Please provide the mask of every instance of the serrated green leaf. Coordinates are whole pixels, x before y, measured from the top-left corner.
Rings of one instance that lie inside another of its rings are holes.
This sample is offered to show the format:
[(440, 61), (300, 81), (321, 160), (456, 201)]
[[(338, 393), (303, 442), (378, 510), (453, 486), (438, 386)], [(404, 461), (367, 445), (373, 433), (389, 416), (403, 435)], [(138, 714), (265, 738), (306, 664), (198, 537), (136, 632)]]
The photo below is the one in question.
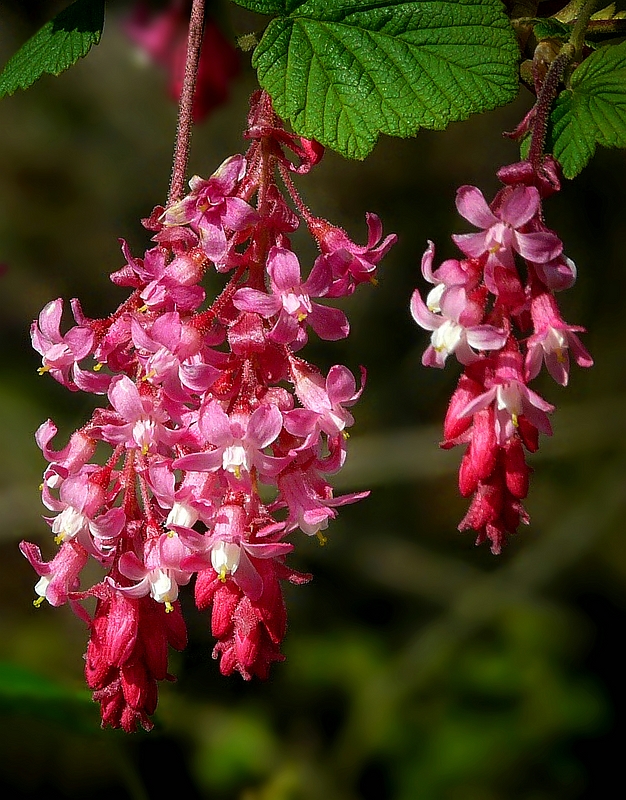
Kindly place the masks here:
[(8, 62), (0, 75), (0, 97), (13, 94), (17, 89), (26, 89), (46, 73), (57, 75), (72, 66), (78, 59), (86, 55), (94, 44), (99, 43), (104, 23), (104, 10), (105, 0), (77, 0), (73, 4), (61, 12), (30, 38)]
[(533, 30), (535, 37), (539, 40), (549, 38), (553, 38), (567, 40), (571, 36), (572, 26), (551, 18), (542, 18), (534, 21)]
[[(443, 129), (452, 121), (505, 104), (514, 98), (518, 89), (517, 65), (520, 51), (500, 0), (391, 0), (387, 2), (360, 0), (283, 0), (287, 11), (272, 19), (252, 57), (262, 87), (271, 94), (278, 115), (289, 120), (297, 133), (316, 140), (350, 158), (364, 158), (372, 149), (380, 133), (403, 137), (414, 135), (420, 128)], [(252, 0), (242, 0), (246, 7), (252, 7)]]
[(569, 88), (558, 97), (550, 117), (550, 128), (547, 146), (561, 165), (566, 178), (572, 178), (579, 174), (593, 155), (597, 144), (606, 147), (626, 147), (626, 41), (618, 45), (602, 47), (586, 59), (572, 74)]

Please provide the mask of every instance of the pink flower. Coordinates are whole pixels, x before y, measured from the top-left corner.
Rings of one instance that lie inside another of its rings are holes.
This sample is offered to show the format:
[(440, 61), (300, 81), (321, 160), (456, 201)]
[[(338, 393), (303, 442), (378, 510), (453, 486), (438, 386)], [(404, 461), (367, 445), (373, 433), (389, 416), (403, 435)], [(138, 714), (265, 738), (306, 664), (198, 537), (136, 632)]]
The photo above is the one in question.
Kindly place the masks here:
[(322, 339), (333, 340), (344, 338), (349, 334), (349, 325), (344, 313), (337, 309), (313, 303), (310, 298), (324, 296), (330, 287), (331, 277), (329, 266), (323, 258), (318, 258), (307, 280), (302, 282), (300, 266), (297, 258), (293, 252), (283, 248), (273, 247), (268, 254), (267, 265), (272, 295), (250, 288), (239, 289), (232, 300), (239, 310), (257, 313), (267, 318), (279, 315), (269, 337), (282, 344), (289, 344), (301, 338), (301, 325), (305, 320)]
[(190, 182), (191, 193), (169, 207), (164, 211), (163, 220), (166, 226), (188, 224), (200, 236), (200, 246), (207, 257), (217, 265), (225, 264), (228, 245), (226, 230), (243, 231), (253, 225), (258, 219), (258, 213), (245, 201), (236, 195), (236, 191), (246, 172), (246, 159), (239, 154), (225, 160), (215, 173), (207, 180), (194, 176)]
[(63, 336), (60, 332), (60, 325), (63, 308), (63, 299), (58, 299), (48, 303), (41, 312), (37, 321), (33, 322), (31, 328), (31, 337), (33, 348), (42, 355), (42, 365), (39, 369), (40, 375), (48, 371), (60, 383), (74, 391), (78, 388), (70, 377), (70, 370), (77, 367), (77, 363), (92, 353), (94, 342), (94, 334), (89, 328), (78, 326), (72, 328)]
[(117, 414), (117, 420), (101, 425), (101, 435), (106, 441), (116, 444), (122, 444), (128, 448), (138, 448), (144, 456), (149, 452), (157, 452), (161, 443), (172, 446), (180, 439), (180, 432), (167, 428), (164, 423), (168, 421), (168, 414), (149, 396), (141, 396), (137, 387), (127, 376), (116, 376), (111, 383), (109, 391), (109, 399)]
[(456, 202), (459, 213), (475, 226), (483, 229), (482, 233), (453, 235), (452, 239), (465, 254), (472, 258), (478, 258), (486, 254), (485, 282), (489, 290), (497, 294), (501, 291), (499, 284), (502, 278), (499, 274), (498, 267), (508, 271), (515, 271), (514, 252), (535, 263), (546, 263), (558, 257), (562, 250), (562, 243), (554, 233), (547, 231), (523, 231), (537, 216), (541, 202), (538, 190), (533, 186), (519, 185), (502, 189), (492, 204), (493, 210), (488, 206), (480, 190), (471, 186), (463, 186), (458, 189)]
[(286, 430), (293, 435), (306, 438), (301, 448), (309, 447), (314, 444), (321, 432), (331, 436), (336, 436), (354, 423), (354, 419), (347, 409), (358, 400), (363, 390), (365, 381), (365, 370), (361, 368), (362, 387), (357, 391), (355, 378), (347, 368), (341, 365), (336, 365), (331, 368), (326, 379), (316, 370), (311, 370), (304, 362), (292, 357), (291, 364), (297, 397), (305, 408), (291, 410), (284, 414), (285, 426)]
[(221, 469), (230, 474), (237, 480), (249, 480), (249, 474), (254, 467), (262, 478), (274, 477), (289, 462), (288, 458), (279, 458), (267, 455), (263, 451), (276, 440), (283, 426), (282, 414), (276, 406), (260, 405), (248, 418), (244, 415), (229, 417), (223, 410), (217, 401), (213, 400), (201, 411), (199, 427), (206, 442), (214, 448), (210, 451), (187, 455), (173, 462), (173, 468), (195, 471), (215, 471)]
[(521, 367), (521, 355), (509, 351), (498, 354), (494, 377), (488, 381), (491, 386), (468, 404), (460, 413), (460, 417), (470, 417), (480, 410), (493, 405), (495, 412), (495, 428), (498, 445), (504, 445), (511, 439), (520, 423), (520, 418), (524, 417), (531, 425), (546, 435), (552, 435), (552, 430), (547, 414), (553, 411), (554, 407), (525, 385)]
[(88, 551), (75, 540), (71, 539), (64, 542), (55, 557), (49, 562), (43, 561), (39, 548), (33, 544), (26, 542), (20, 542), (20, 550), (40, 577), (35, 587), (35, 591), (39, 597), (35, 602), (37, 606), (45, 599), (53, 606), (59, 606), (68, 601), (72, 592), (78, 591), (79, 585), (79, 576), (89, 557)]
[(378, 263), (398, 240), (396, 234), (390, 234), (382, 241), (383, 229), (378, 215), (367, 212), (366, 217), (368, 232), (368, 241), (366, 245), (358, 245), (351, 240), (343, 229), (330, 225), (324, 220), (313, 218), (307, 221), (309, 228), (317, 240), (333, 275), (333, 283), (326, 296), (335, 297), (351, 294), (359, 283), (375, 281), (376, 269)]
[(531, 311), (535, 332), (528, 340), (525, 368), (527, 381), (536, 377), (540, 371), (542, 360), (545, 361), (547, 370), (557, 383), (565, 387), (568, 383), (570, 362), (569, 351), (571, 351), (578, 366), (591, 367), (594, 361), (575, 333), (585, 331), (584, 327), (567, 325), (561, 317), (553, 296), (546, 292), (534, 297), (531, 304)]

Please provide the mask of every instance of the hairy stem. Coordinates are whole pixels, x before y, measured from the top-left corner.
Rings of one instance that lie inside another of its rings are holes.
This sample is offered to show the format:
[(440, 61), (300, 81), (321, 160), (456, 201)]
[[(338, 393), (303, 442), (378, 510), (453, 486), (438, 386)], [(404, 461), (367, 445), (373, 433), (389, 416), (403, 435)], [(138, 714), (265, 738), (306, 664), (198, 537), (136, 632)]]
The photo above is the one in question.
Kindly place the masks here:
[(574, 48), (573, 58), (578, 59), (581, 55), (584, 42), (585, 33), (591, 17), (597, 5), (597, 0), (587, 0), (580, 9), (578, 14), (568, 43)]
[(178, 121), (172, 171), (167, 203), (168, 206), (182, 197), (187, 169), (193, 120), (192, 116), (195, 87), (204, 26), (205, 6), (205, 0), (193, 0), (190, 19), (187, 50), (184, 79), (180, 99)]
[(597, 0), (589, 0), (581, 2), (577, 10), (578, 14), (570, 38), (559, 54), (551, 64), (537, 97), (535, 117), (530, 147), (527, 160), (535, 167), (540, 167), (546, 136), (550, 111), (554, 100), (557, 95), (559, 84), (566, 70), (572, 62), (580, 58), (584, 42), (585, 33), (591, 17), (597, 4)]

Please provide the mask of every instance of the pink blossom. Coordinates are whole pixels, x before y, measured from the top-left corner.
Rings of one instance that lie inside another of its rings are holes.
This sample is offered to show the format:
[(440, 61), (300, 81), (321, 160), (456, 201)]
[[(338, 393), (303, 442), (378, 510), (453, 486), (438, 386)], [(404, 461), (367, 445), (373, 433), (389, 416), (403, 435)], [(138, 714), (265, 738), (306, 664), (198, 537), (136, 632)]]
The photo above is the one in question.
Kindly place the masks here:
[(70, 370), (76, 367), (77, 363), (92, 353), (94, 342), (94, 334), (89, 328), (78, 326), (72, 328), (63, 336), (60, 332), (60, 325), (63, 309), (63, 299), (58, 299), (48, 303), (41, 312), (37, 321), (33, 322), (31, 328), (31, 337), (33, 348), (42, 355), (42, 365), (39, 369), (40, 375), (48, 371), (60, 383), (72, 390), (76, 390), (76, 385), (70, 377)]
[(195, 537), (195, 552), (181, 562), (185, 569), (201, 572), (210, 567), (219, 577), (223, 583), (229, 576), (252, 601), (259, 600), (263, 591), (263, 583), (258, 566), (258, 559), (270, 559), (284, 556), (293, 550), (293, 544), (278, 541), (284, 534), (284, 524), (276, 524), (251, 534), (245, 510), (240, 505), (226, 504), (220, 509), (215, 519), (212, 533)]
[(267, 455), (263, 451), (278, 437), (283, 425), (282, 415), (276, 406), (260, 405), (248, 418), (244, 415), (229, 417), (223, 410), (217, 401), (212, 400), (200, 413), (199, 427), (207, 443), (214, 448), (210, 451), (187, 455), (176, 460), (172, 466), (176, 469), (182, 469), (196, 471), (214, 471), (221, 469), (230, 474), (237, 480), (246, 479), (253, 468), (257, 469), (262, 478), (274, 477), (289, 462), (288, 458), (279, 458)]
[[(151, 326), (149, 334), (134, 318), (131, 324), (132, 340), (139, 352), (145, 371), (144, 380), (154, 385), (161, 386), (168, 397), (182, 403), (189, 402), (192, 393), (202, 394), (208, 389), (220, 374), (219, 369), (203, 360), (203, 356), (209, 352), (203, 345), (202, 337), (196, 329), (183, 323), (178, 312), (167, 312), (160, 315)], [(143, 355), (142, 351), (150, 354), (146, 359)]]
[(353, 293), (358, 284), (369, 281), (374, 283), (377, 265), (396, 242), (398, 237), (394, 234), (390, 234), (382, 240), (383, 232), (382, 223), (377, 215), (367, 212), (366, 217), (368, 232), (368, 241), (366, 245), (358, 245), (351, 240), (343, 229), (330, 225), (324, 220), (313, 218), (307, 221), (309, 228), (317, 240), (324, 256), (332, 272), (333, 282), (327, 294), (331, 298)]
[(478, 258), (487, 253), (487, 262), (485, 268), (485, 282), (490, 291), (498, 294), (498, 266), (508, 271), (515, 271), (514, 252), (535, 263), (546, 263), (558, 257), (562, 250), (562, 243), (554, 233), (547, 231), (522, 231), (536, 218), (541, 202), (539, 192), (534, 186), (517, 185), (503, 189), (495, 199), (491, 210), (479, 189), (471, 186), (461, 186), (457, 192), (456, 202), (459, 213), (476, 227), (484, 229), (481, 233), (457, 235), (451, 237), (464, 254), (472, 258)]
[(306, 364), (293, 357), (291, 364), (296, 394), (304, 408), (288, 411), (284, 416), (286, 430), (296, 436), (306, 437), (302, 447), (310, 447), (321, 432), (331, 436), (336, 436), (354, 423), (354, 419), (347, 409), (358, 400), (363, 390), (365, 381), (365, 370), (361, 368), (361, 388), (357, 391), (355, 378), (346, 367), (339, 365), (332, 366), (325, 381), (318, 371), (309, 369)]
[(43, 500), (47, 507), (59, 513), (56, 517), (47, 518), (58, 543), (75, 539), (89, 553), (101, 561), (106, 561), (110, 555), (112, 544), (124, 527), (126, 516), (121, 507), (109, 508), (101, 514), (97, 514), (105, 505), (106, 495), (93, 470), (66, 477), (61, 486), (58, 499), (54, 499), (45, 485), (43, 491)]
[(244, 200), (236, 196), (236, 190), (246, 171), (246, 161), (243, 156), (237, 155), (227, 159), (207, 181), (195, 175), (190, 182), (191, 193), (179, 201), (169, 206), (163, 216), (164, 224), (169, 225), (189, 224), (200, 237), (200, 246), (208, 258), (218, 265), (224, 263), (228, 247), (226, 230), (243, 231), (255, 223), (258, 218), (257, 212)]
[(547, 414), (553, 412), (555, 408), (526, 386), (521, 369), (521, 356), (510, 351), (499, 354), (494, 377), (488, 381), (489, 388), (469, 403), (460, 413), (460, 417), (470, 417), (482, 409), (493, 405), (495, 409), (495, 427), (498, 444), (503, 445), (511, 439), (519, 425), (520, 418), (524, 417), (531, 425), (546, 435), (552, 435), (552, 430)]
[[(482, 304), (472, 301), (463, 287), (454, 285), (443, 292), (439, 301), (439, 313), (435, 313), (426, 306), (418, 290), (414, 291), (411, 299), (410, 308), (413, 319), (422, 327), (433, 332), (431, 343), (424, 353), (422, 360), (423, 365), (443, 368), (449, 355), (454, 353), (462, 364), (468, 364), (477, 359), (476, 350), (498, 350), (504, 346), (508, 337), (508, 332), (487, 324), (479, 324), (483, 316)], [(434, 289), (429, 296), (432, 302)]]
[(532, 299), (531, 312), (535, 331), (528, 341), (525, 368), (527, 381), (535, 378), (540, 371), (542, 360), (545, 361), (547, 370), (557, 383), (566, 387), (569, 378), (570, 350), (578, 366), (591, 367), (594, 361), (575, 333), (585, 331), (584, 327), (567, 325), (561, 317), (553, 295), (543, 292)]
[(26, 542), (21, 542), (20, 549), (40, 578), (35, 587), (39, 599), (34, 601), (37, 606), (45, 599), (53, 606), (59, 606), (68, 601), (72, 592), (78, 590), (80, 573), (88, 561), (89, 552), (76, 541), (72, 539), (64, 541), (55, 557), (49, 562), (43, 561), (39, 548), (33, 544)]
[(335, 340), (346, 337), (349, 332), (349, 325), (344, 313), (339, 310), (312, 302), (310, 297), (323, 297), (330, 287), (331, 277), (329, 266), (324, 259), (318, 257), (307, 280), (302, 282), (300, 266), (297, 258), (293, 252), (283, 248), (273, 247), (268, 254), (267, 267), (272, 294), (268, 294), (252, 288), (239, 289), (232, 301), (239, 310), (257, 313), (267, 318), (279, 315), (269, 337), (282, 344), (290, 344), (301, 336), (301, 323), (306, 321), (322, 339)]
[(127, 376), (115, 376), (108, 393), (111, 404), (117, 413), (117, 420), (101, 425), (101, 435), (106, 441), (116, 444), (122, 444), (128, 448), (138, 448), (144, 456), (149, 452), (156, 452), (161, 444), (171, 445), (177, 442), (180, 437), (180, 432), (167, 428), (164, 423), (168, 421), (168, 415), (155, 402), (150, 396), (141, 396), (137, 387)]

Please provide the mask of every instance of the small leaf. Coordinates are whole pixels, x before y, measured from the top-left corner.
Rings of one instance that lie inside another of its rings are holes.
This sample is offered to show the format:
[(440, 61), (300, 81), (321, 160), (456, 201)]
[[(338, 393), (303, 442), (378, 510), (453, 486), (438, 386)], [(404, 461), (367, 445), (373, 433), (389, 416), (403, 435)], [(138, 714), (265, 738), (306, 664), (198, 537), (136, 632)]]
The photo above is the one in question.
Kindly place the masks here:
[(549, 136), (547, 145), (562, 166), (565, 177), (572, 178), (579, 174), (593, 155), (597, 144), (606, 147), (626, 147), (626, 41), (618, 45), (602, 47), (586, 59), (572, 74), (569, 88), (559, 95), (551, 114)]
[(30, 38), (8, 62), (0, 75), (0, 97), (13, 94), (17, 89), (26, 89), (47, 72), (56, 76), (70, 67), (80, 58), (86, 55), (94, 44), (99, 43), (104, 23), (104, 10), (105, 0), (77, 0), (73, 4), (61, 12)]
[(252, 57), (262, 87), (271, 94), (278, 115), (289, 120), (298, 134), (315, 139), (349, 157), (362, 159), (371, 151), (380, 133), (403, 137), (414, 135), (420, 128), (443, 129), (449, 123), (512, 101), (518, 90), (517, 64), (520, 57), (515, 37), (500, 0), (376, 0), (280, 0), (270, 1), (236, 0), (247, 8), (275, 13)]
[(572, 30), (572, 26), (564, 23), (552, 18), (541, 18), (534, 21), (533, 30), (535, 37), (539, 40), (550, 38), (560, 39), (565, 40), (569, 39)]

